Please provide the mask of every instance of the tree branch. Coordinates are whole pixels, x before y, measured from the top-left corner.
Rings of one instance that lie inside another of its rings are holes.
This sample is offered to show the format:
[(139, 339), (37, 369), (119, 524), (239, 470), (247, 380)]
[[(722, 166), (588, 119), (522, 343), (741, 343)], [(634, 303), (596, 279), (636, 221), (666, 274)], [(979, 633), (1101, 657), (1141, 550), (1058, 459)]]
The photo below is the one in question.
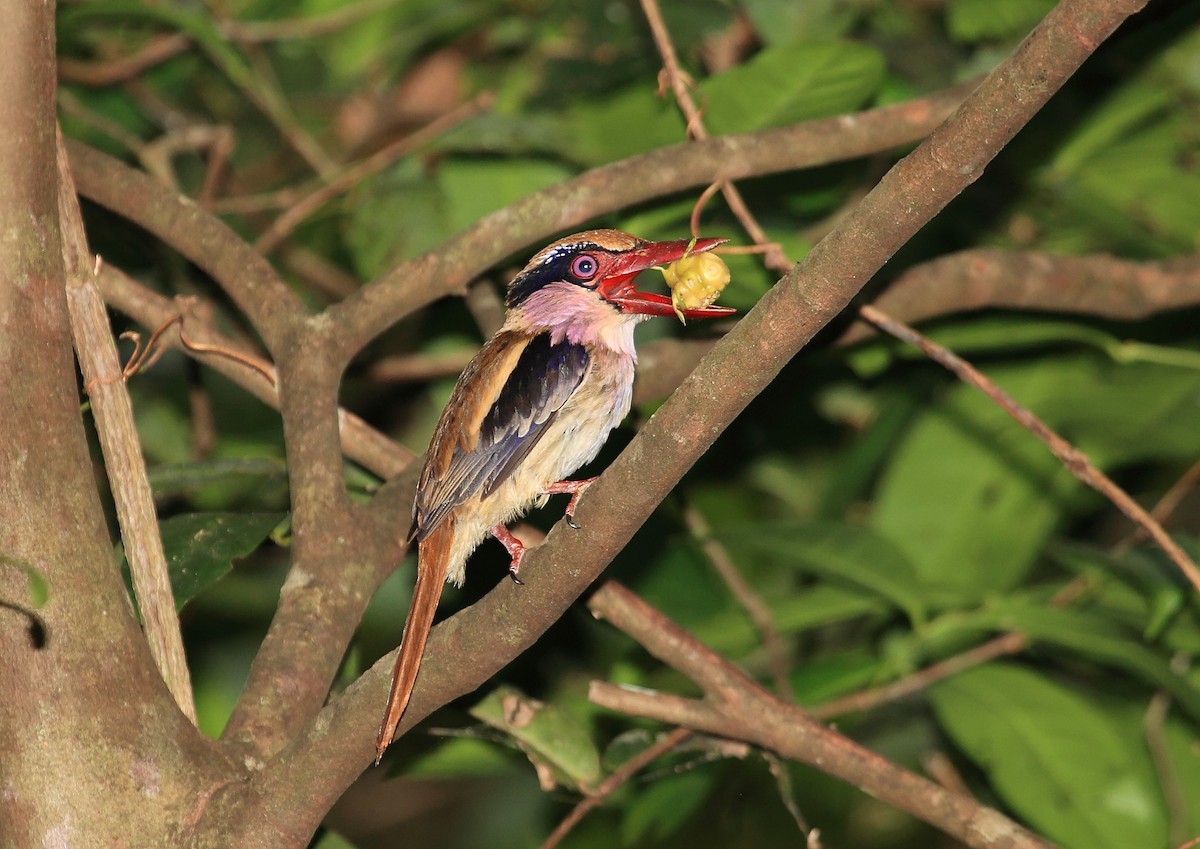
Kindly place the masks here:
[[(879, 309), (910, 324), (941, 316), (987, 308), (1022, 309), (1076, 313), (1121, 320), (1141, 319), (1163, 311), (1200, 305), (1200, 254), (1167, 261), (1132, 261), (1104, 255), (1078, 257), (994, 249), (973, 249), (952, 254), (917, 265), (902, 274), (872, 301)], [(855, 323), (837, 340), (848, 345), (872, 334), (870, 324)]]
[(329, 310), (344, 335), (349, 356), (403, 316), (445, 294), (462, 288), (467, 282), (517, 250), (605, 214), (646, 200), (718, 180), (758, 176), (853, 159), (913, 142), (924, 137), (958, 106), (967, 89), (958, 86), (912, 101), (850, 115), (754, 133), (723, 137), (664, 148), (589, 171), (567, 181), (535, 193), (486, 216), (466, 231), (432, 251), (402, 263)]
[(76, 352), (101, 447), (136, 596), (152, 657), (178, 707), (192, 723), (197, 722), (191, 681), (152, 494), (124, 376), (102, 296), (95, 284), (95, 272), (60, 131), (57, 135), (58, 196), (68, 308)]
[(1046, 849), (1052, 845), (995, 811), (966, 796), (956, 794), (901, 767), (814, 721), (805, 711), (772, 695), (655, 609), (610, 580), (588, 600), (592, 612), (635, 639), (657, 658), (691, 678), (705, 691), (704, 700), (693, 700), (643, 691), (631, 691), (603, 682), (593, 682), (588, 695), (599, 705), (756, 744), (788, 758), (804, 762), (926, 822), (976, 849)]
[(970, 364), (947, 349), (890, 317), (872, 305), (864, 305), (860, 311), (862, 317), (894, 336), (916, 347), (965, 382), (981, 390), (1015, 420), (1046, 445), (1049, 449), (1078, 480), (1100, 493), (1131, 520), (1144, 530), (1190, 582), (1195, 590), (1200, 591), (1200, 569), (1154, 518), (1122, 489), (1092, 463), (1080, 450), (1057, 434), (1029, 410), (1023, 407)]
[(278, 361), (285, 336), (306, 314), (304, 307), (265, 259), (218, 219), (199, 207), (190, 199), (169, 189), (148, 176), (101, 152), (69, 139), (67, 145), (72, 172), (82, 195), (143, 227), (209, 274), (232, 298), (261, 336), (273, 357)]
[[(1062, 0), (1033, 33), (925, 143), (895, 167), (861, 203), (713, 349), (580, 502), (576, 517), (584, 530), (553, 528), (544, 545), (529, 553), (524, 588), (503, 583), (473, 607), (437, 626), (431, 636), (422, 673), (402, 726), (407, 729), (439, 705), (473, 689), (535, 641), (604, 568), (690, 466), (807, 341), (839, 312), (900, 245), (980, 174), (986, 164), (1128, 14), (1142, 7), (1142, 2), (1113, 3), (1102, 0)], [(299, 828), (297, 812), (315, 827), (324, 808), (372, 758), (379, 707), (385, 699), (392, 658), (385, 657), (325, 708), (311, 725), (252, 781), (254, 797), (246, 804), (257, 813), (237, 836), (244, 846), (272, 846), (278, 834)], [(336, 313), (349, 322), (346, 332), (359, 343), (387, 325), (380, 313), (394, 314), (406, 297), (418, 302), (428, 296), (394, 280), (374, 287)], [(455, 242), (447, 259), (423, 258), (413, 274), (427, 285), (439, 285), (445, 278), (428, 276), (432, 271), (463, 267), (462, 249), (484, 233), (501, 232), (506, 216), (491, 216)], [(570, 220), (576, 208), (540, 211), (550, 221)], [(571, 199), (552, 190), (539, 196), (541, 203)], [(513, 224), (526, 242), (539, 227)], [(671, 149), (676, 161), (701, 144)], [(516, 209), (532, 214), (536, 208), (518, 203)]]
[[(0, 552), (8, 562), (24, 563), (44, 578), (50, 594), (38, 613), (46, 628), (43, 642), (32, 644), (25, 619), (0, 609), (0, 680), (5, 702), (0, 714), (0, 759), (4, 764), (3, 842), (13, 845), (114, 845), (161, 828), (165, 811), (187, 811), (200, 785), (222, 769), (214, 751), (173, 705), (132, 613), (126, 588), (114, 561), (110, 536), (93, 474), (93, 462), (82, 420), (68, 315), (59, 217), (55, 133), (54, 3), (18, 3), (7, 7), (0, 37), (0, 181), (0, 280), (0, 383), (5, 388), (0, 413), (0, 502), (7, 507), (0, 528)], [(15, 569), (0, 569), (0, 598), (10, 602), (28, 598), (25, 574)]]
[[(154, 330), (183, 312), (185, 318), (181, 324), (189, 339), (207, 345), (234, 351), (245, 357), (258, 360), (257, 353), (245, 350), (238, 342), (222, 334), (202, 316), (188, 311), (185, 304), (159, 294), (106, 262), (102, 265), (97, 282), (107, 304), (135, 320), (148, 330)], [(373, 428), (355, 414), (338, 407), (342, 449), (345, 455), (385, 480), (397, 475), (411, 463), (415, 454)], [(269, 380), (262, 372), (227, 357), (211, 354), (183, 344), (177, 331), (160, 336), (160, 342), (183, 351), (229, 379), (272, 408), (278, 409), (279, 399), (276, 381)], [(264, 362), (263, 367), (273, 372), (273, 366)]]

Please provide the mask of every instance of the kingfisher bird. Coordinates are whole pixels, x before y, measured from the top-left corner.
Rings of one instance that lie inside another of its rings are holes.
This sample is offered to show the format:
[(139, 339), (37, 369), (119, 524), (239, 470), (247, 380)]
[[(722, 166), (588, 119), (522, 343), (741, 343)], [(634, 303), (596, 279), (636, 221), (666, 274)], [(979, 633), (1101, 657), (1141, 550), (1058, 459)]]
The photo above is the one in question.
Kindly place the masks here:
[[(526, 549), (506, 526), (535, 503), (553, 494), (571, 494), (565, 518), (573, 528), (575, 503), (591, 479), (572, 481), (565, 479), (596, 456), (608, 435), (630, 411), (635, 365), (634, 326), (649, 317), (676, 315), (670, 297), (637, 290), (632, 281), (642, 271), (714, 248), (724, 240), (713, 238), (650, 242), (617, 230), (590, 230), (558, 240), (537, 253), (507, 287), (505, 322), (463, 371), (436, 426), (416, 490), (409, 542), (418, 541), (418, 569), (413, 597), (402, 634), (385, 715), (377, 739), (376, 764), (391, 741), (409, 701), (444, 582), (462, 585), (467, 558), (489, 533), (502, 543), (511, 557), (510, 574), (516, 579)], [(706, 306), (681, 311), (686, 318), (714, 318), (735, 312), (727, 307)]]

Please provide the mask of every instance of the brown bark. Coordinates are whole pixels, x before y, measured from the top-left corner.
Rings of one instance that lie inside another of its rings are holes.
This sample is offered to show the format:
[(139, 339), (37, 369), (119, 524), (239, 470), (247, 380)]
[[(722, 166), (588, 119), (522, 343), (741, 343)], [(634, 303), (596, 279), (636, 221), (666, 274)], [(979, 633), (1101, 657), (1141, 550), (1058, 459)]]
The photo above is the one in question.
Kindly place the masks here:
[[(53, 4), (11, 3), (0, 33), (0, 228), (0, 379), (6, 394), (0, 410), (0, 502), (6, 506), (0, 529), (0, 595), (6, 606), (0, 609), (0, 770), (4, 783), (4, 814), (0, 818), (0, 842), (7, 846), (114, 846), (146, 827), (161, 835), (167, 822), (181, 822), (194, 813), (198, 782), (213, 780), (216, 760), (175, 705), (155, 668), (134, 617), (117, 566), (93, 478), (71, 350), (58, 216), (54, 99)], [(43, 644), (31, 640), (29, 620), (15, 609), (29, 602), (25, 582), (10, 563), (21, 562), (39, 571), (49, 584), (49, 600), (38, 613), (46, 626)]]

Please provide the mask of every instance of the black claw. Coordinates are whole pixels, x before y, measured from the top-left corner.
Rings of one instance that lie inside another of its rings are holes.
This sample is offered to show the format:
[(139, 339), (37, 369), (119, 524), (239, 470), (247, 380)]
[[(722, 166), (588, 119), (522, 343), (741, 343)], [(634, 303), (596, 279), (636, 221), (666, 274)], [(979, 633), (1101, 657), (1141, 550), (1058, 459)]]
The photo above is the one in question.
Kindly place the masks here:
[(524, 582), (519, 578), (516, 571), (510, 570), (509, 576), (513, 583), (517, 585), (524, 586)]
[(580, 529), (580, 525), (575, 522), (572, 515), (566, 513), (565, 518), (567, 525), (574, 530)]

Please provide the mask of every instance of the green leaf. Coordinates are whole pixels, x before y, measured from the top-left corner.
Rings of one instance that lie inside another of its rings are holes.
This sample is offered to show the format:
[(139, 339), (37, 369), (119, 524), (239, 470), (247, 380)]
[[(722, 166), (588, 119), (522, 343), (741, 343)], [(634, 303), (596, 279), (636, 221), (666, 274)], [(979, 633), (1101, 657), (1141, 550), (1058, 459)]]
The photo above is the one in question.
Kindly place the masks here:
[(654, 745), (661, 738), (645, 728), (635, 728), (620, 733), (608, 743), (602, 754), (602, 766), (609, 771), (615, 770)]
[(775, 624), (780, 633), (796, 633), (827, 625), (873, 615), (880, 615), (887, 611), (886, 603), (876, 594), (865, 592), (856, 587), (850, 588), (826, 584), (819, 584), (789, 594), (784, 598), (769, 599)]
[(446, 226), (450, 232), (457, 232), (473, 224), (485, 215), (538, 190), (567, 179), (573, 173), (561, 164), (546, 160), (513, 158), (485, 159), (453, 159), (442, 162), (437, 171), (437, 182), (444, 199), (443, 204)]
[(1119, 363), (1087, 355), (1061, 358), (1045, 369), (1047, 380), (1053, 376), (1054, 386), (1043, 383), (1040, 394), (1030, 396), (1030, 405), (1053, 427), (1072, 441), (1098, 465), (1105, 467), (1152, 459), (1193, 457), (1200, 446), (1200, 434), (1192, 424), (1200, 389), (1200, 371), (1150, 362)]
[(473, 117), (449, 129), (431, 142), (431, 148), (444, 153), (475, 153), (538, 154), (562, 157), (565, 147), (573, 141), (568, 131), (570, 124), (559, 115), (539, 114), (505, 114), (494, 109)]
[(952, 0), (949, 7), (947, 23), (950, 34), (956, 40), (963, 42), (973, 42), (992, 39), (1004, 39), (1023, 36), (1055, 6), (1055, 0)]
[(0, 564), (24, 573), (27, 583), (28, 595), (24, 602), (12, 601), (24, 611), (26, 603), (35, 609), (42, 608), (49, 598), (49, 584), (42, 572), (27, 562), (0, 553)]
[(789, 0), (740, 0), (739, 4), (748, 17), (758, 37), (768, 46), (789, 45), (805, 39), (839, 37), (845, 35), (862, 12), (862, 8), (857, 4), (849, 4), (836, 0), (810, 0), (800, 3)]
[[(281, 513), (195, 513), (170, 517), (160, 522), (160, 531), (168, 563), (169, 577), (177, 611), (181, 609), (196, 595), (219, 580), (231, 570), (235, 559), (246, 556), (255, 551), (286, 515)], [(117, 546), (123, 569), (128, 574), (128, 564), (122, 545)]]
[(1151, 120), (1169, 110), (1172, 102), (1170, 92), (1161, 85), (1135, 79), (1123, 86), (1086, 117), (1057, 150), (1049, 167), (1049, 176), (1058, 181), (1076, 174), (1094, 158), (1103, 154), (1131, 134), (1135, 134)]
[[(911, 560), (921, 581), (977, 594), (1014, 586), (1033, 565), (1041, 547), (1068, 507), (1067, 494), (1078, 496), (1078, 484), (1046, 447), (976, 388), (958, 384), (947, 391), (943, 400), (916, 418), (906, 436), (899, 443), (879, 482), (871, 526), (896, 544)], [(1038, 411), (1039, 401), (1065, 389), (1054, 364), (1040, 359), (1035, 365), (990, 369), (990, 376), (1019, 401)]]
[(511, 751), (491, 741), (465, 733), (461, 735), (444, 740), (426, 754), (420, 755), (404, 765), (404, 774), (409, 777), (459, 779), (469, 776), (497, 775), (514, 769)]
[[(1200, 806), (1194, 803), (1200, 796), (1200, 748), (1196, 726), (1172, 715), (1167, 720), (1164, 727), (1165, 752), (1171, 772), (1171, 778), (1175, 783), (1180, 798), (1185, 801), (1186, 816), (1176, 826), (1181, 833), (1180, 840), (1200, 834)], [(1175, 845), (1176, 841), (1172, 840), (1171, 845)]]
[(651, 840), (664, 838), (674, 833), (693, 814), (697, 811), (713, 789), (714, 777), (708, 773), (694, 769), (656, 781), (639, 793), (628, 806), (621, 828), (621, 837), (624, 845), (643, 845)]
[(877, 683), (881, 665), (880, 661), (873, 653), (864, 649), (838, 653), (833, 656), (805, 662), (796, 666), (789, 675), (792, 691), (800, 703), (807, 705), (817, 705)]
[(1026, 603), (1021, 597), (995, 599), (992, 606), (997, 615), (997, 627), (1006, 630), (1015, 630), (1042, 644), (1053, 645), (1132, 673), (1149, 684), (1167, 690), (1194, 719), (1200, 722), (1200, 692), (1183, 676), (1176, 673), (1168, 661), (1114, 625), (1108, 618), (1091, 612)]
[(993, 663), (958, 675), (932, 687), (930, 694), (938, 719), (953, 741), (984, 770), (997, 793), (1037, 830), (1068, 849), (1120, 849), (1166, 845), (1166, 821), (1153, 773), (1138, 736), (1129, 734), (1088, 697), (1015, 665)]
[(707, 80), (700, 87), (707, 109), (705, 117), (709, 130), (715, 134), (747, 132), (850, 112), (862, 107), (878, 89), (883, 78), (885, 63), (880, 53), (872, 47), (845, 41), (822, 42), (765, 49), (743, 64)]
[(323, 834), (312, 844), (311, 849), (356, 849), (355, 845), (345, 838), (333, 831), (329, 830), (325, 830)]
[(556, 782), (585, 792), (598, 781), (601, 774), (599, 754), (586, 728), (571, 714), (555, 706), (532, 699), (514, 688), (505, 686), (496, 689), (470, 710), (471, 715), (491, 726), (510, 735), (534, 765), (545, 787), (545, 777), (552, 777)]
[(268, 458), (241, 457), (225, 459), (212, 459), (200, 462), (185, 462), (153, 467), (147, 471), (152, 489), (157, 497), (187, 493), (203, 487), (227, 484), (243, 484), (249, 479), (260, 485), (278, 485), (286, 482), (287, 476), (286, 464), (282, 459)]
[(398, 259), (413, 257), (433, 247), (452, 234), (445, 222), (443, 206), (444, 196), (432, 178), (424, 174), (419, 163), (412, 159), (402, 161), (377, 178), (366, 183), (350, 199), (348, 205), (351, 211), (345, 222), (344, 237), (356, 270), (361, 277), (369, 279), (381, 273)]
[(583, 165), (597, 165), (618, 160), (657, 148), (686, 141), (685, 124), (675, 104), (667, 98), (658, 97), (652, 86), (641, 83), (606, 97), (583, 101), (572, 106), (567, 116), (563, 155)]
[(1048, 552), (1054, 559), (1077, 572), (1087, 575), (1095, 582), (1111, 584), (1121, 580), (1133, 591), (1138, 603), (1145, 613), (1141, 623), (1144, 639), (1155, 640), (1183, 608), (1191, 590), (1174, 565), (1138, 549), (1129, 550), (1118, 555), (1107, 550), (1076, 543), (1059, 542), (1049, 547)]
[(791, 523), (763, 524), (722, 531), (715, 535), (739, 558), (748, 561), (761, 559), (820, 576), (831, 583), (847, 583), (870, 590), (904, 610), (915, 626), (924, 623), (926, 616), (924, 602), (917, 590), (916, 571), (908, 558), (885, 538), (867, 529), (831, 522), (797, 524)]
[(1101, 204), (1117, 215), (1122, 215), (1166, 241), (1164, 246), (1182, 250), (1195, 250), (1200, 243), (1200, 210), (1191, 202), (1200, 192), (1200, 174), (1179, 165), (1180, 159), (1191, 155), (1192, 151), (1180, 145), (1179, 137), (1189, 131), (1191, 123), (1179, 115), (1154, 123), (1138, 134), (1093, 156), (1077, 174), (1072, 188), (1077, 194), (1077, 204)]

